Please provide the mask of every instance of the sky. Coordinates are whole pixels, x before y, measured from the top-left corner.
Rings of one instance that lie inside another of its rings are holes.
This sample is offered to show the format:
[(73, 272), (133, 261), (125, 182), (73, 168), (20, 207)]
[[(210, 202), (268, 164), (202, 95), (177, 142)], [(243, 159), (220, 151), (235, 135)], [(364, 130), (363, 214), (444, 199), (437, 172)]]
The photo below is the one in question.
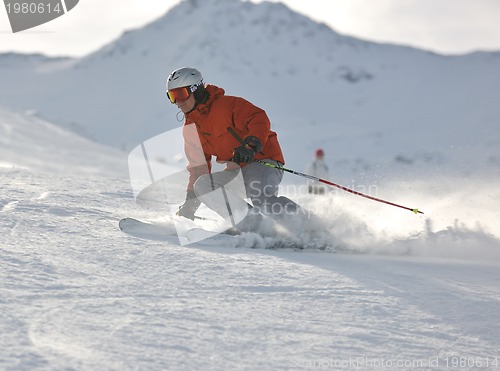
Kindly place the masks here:
[[(291, 8), (331, 27), (338, 32), (368, 40), (408, 45), (444, 54), (459, 54), (480, 50), (500, 50), (500, 1), (495, 0), (299, 0), (280, 0)], [(90, 53), (117, 38), (126, 30), (140, 27), (161, 16), (181, 0), (81, 0), (76, 7), (65, 15), (50, 22), (28, 30), (13, 34), (8, 20), (6, 7), (0, 7), (0, 52), (8, 52), (12, 51), (28, 53), (37, 52), (53, 56), (82, 56)]]

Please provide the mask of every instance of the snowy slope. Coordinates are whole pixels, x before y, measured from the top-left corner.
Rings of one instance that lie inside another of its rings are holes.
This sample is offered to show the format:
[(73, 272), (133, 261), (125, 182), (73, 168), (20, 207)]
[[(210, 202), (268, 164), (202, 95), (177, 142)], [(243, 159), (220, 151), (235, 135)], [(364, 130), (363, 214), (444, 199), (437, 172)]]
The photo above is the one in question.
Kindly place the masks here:
[(36, 112), (32, 111), (14, 113), (0, 108), (0, 167), (7, 168), (16, 168), (35, 169), (57, 173), (64, 173), (99, 174), (114, 177), (118, 176), (127, 177), (127, 165), (123, 153), (115, 149), (93, 142), (37, 117)]
[[(269, 250), (249, 247), (265, 242), (250, 234), (234, 240), (237, 246), (187, 247), (130, 237), (117, 229), (117, 222), (123, 215), (157, 219), (156, 215), (135, 205), (128, 180), (118, 175), (124, 158), (112, 150), (96, 146), (31, 115), (1, 111), (0, 222), (0, 368), (7, 370), (31, 369), (126, 370), (257, 370), (339, 368), (377, 369), (448, 369), (465, 364), (470, 368), (499, 367), (500, 326), (496, 318), (500, 310), (499, 241), (488, 232), (459, 224), (440, 229), (431, 224), (458, 205), (467, 208), (472, 223), (475, 213), (491, 213), (489, 199), (470, 195), (468, 188), (457, 193), (450, 178), (442, 194), (433, 194), (429, 220), (337, 194), (320, 199), (304, 197), (299, 200), (322, 216), (335, 237), (326, 250)], [(420, 196), (429, 197), (428, 183), (393, 184), (393, 198), (409, 185)], [(486, 195), (498, 200), (498, 190), (486, 179), (468, 186), (482, 188)]]
[(156, 21), (140, 29), (129, 31), (93, 54), (75, 60), (37, 61), (21, 65), (1, 63), (3, 59), (12, 60), (13, 56), (0, 56), (0, 78), (5, 82), (0, 90), (0, 102), (6, 106), (37, 110), (54, 122), (77, 130), (92, 138), (128, 150), (142, 141), (178, 125), (175, 107), (166, 102), (164, 82), (169, 72), (182, 65), (196, 66), (203, 72), (206, 82), (223, 86), (229, 94), (241, 95), (267, 110), (280, 137), (289, 165), (302, 169), (317, 146), (325, 147), (332, 166), (342, 171), (359, 175), (360, 170), (400, 164), (424, 164), (432, 167), (447, 166), (474, 169), (493, 166), (498, 169), (500, 161), (498, 147), (500, 110), (498, 102), (498, 87), (500, 83), (500, 58), (498, 53), (480, 53), (450, 57), (402, 46), (371, 43), (340, 34), (276, 3), (254, 3), (229, 0), (184, 1)]

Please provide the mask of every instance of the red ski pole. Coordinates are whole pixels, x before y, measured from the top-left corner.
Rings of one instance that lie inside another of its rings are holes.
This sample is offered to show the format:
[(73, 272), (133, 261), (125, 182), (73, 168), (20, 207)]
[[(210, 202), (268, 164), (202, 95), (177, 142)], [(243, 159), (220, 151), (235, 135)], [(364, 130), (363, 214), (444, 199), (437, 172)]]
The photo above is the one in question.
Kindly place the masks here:
[(416, 208), (412, 208), (404, 206), (388, 201), (382, 199), (367, 195), (357, 191), (350, 189), (346, 187), (314, 176), (306, 174), (289, 169), (279, 165), (277, 165), (260, 160), (254, 161), (260, 163), (263, 165), (278, 169), (292, 174), (300, 176), (323, 183), (332, 186), (336, 187), (342, 190), (365, 198), (397, 207), (407, 210), (411, 211), (416, 214), (425, 214)]

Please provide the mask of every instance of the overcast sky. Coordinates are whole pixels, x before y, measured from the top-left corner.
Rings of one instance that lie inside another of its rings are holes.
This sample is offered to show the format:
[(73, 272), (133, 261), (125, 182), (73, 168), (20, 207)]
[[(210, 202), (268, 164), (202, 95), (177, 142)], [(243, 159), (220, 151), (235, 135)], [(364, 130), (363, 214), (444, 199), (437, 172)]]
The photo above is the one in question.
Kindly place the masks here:
[[(280, 0), (291, 8), (327, 24), (339, 32), (369, 40), (400, 43), (447, 54), (464, 53), (477, 50), (500, 50), (500, 0)], [(181, 0), (80, 0), (79, 4), (67, 14), (53, 21), (29, 30), (12, 34), (5, 7), (0, 5), (0, 52), (14, 51), (23, 52), (40, 52), (50, 55), (62, 55), (81, 56), (96, 50), (116, 38), (125, 30), (139, 27), (159, 17)]]

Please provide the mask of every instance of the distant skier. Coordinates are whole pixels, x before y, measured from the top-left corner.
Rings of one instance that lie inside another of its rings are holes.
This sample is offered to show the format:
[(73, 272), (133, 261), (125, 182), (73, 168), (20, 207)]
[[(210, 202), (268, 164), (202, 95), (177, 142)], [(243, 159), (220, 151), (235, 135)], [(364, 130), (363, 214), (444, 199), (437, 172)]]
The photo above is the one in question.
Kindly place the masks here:
[[(282, 166), (285, 161), (275, 132), (271, 130), (269, 119), (265, 111), (240, 97), (226, 96), (224, 90), (214, 85), (205, 85), (201, 73), (194, 68), (185, 67), (174, 70), (169, 76), (167, 82), (167, 95), (171, 103), (175, 104), (183, 112), (185, 120), (183, 131), (186, 155), (188, 160), (187, 168), (190, 174), (185, 201), (176, 214), (189, 219), (195, 219), (195, 213), (202, 202), (227, 220), (231, 221), (232, 227), (239, 231), (253, 231), (257, 229), (263, 214), (276, 218), (284, 214), (299, 213), (301, 209), (294, 201), (282, 196), (278, 197), (278, 189), (283, 177), (283, 171), (254, 161), (261, 160), (275, 166)], [(216, 156), (216, 162), (226, 162), (226, 170), (211, 173), (211, 157)], [(230, 184), (241, 171), (244, 182), (244, 190), (232, 189)], [(194, 136), (191, 134), (193, 126), (197, 129)], [(243, 215), (244, 219), (237, 220), (236, 215)], [(250, 198), (252, 205), (248, 204), (244, 198)]]
[[(324, 179), (328, 179), (329, 175), (329, 170), (324, 160), (324, 153), (323, 149), (317, 149), (315, 155), (315, 159), (308, 166), (306, 171), (308, 174), (318, 178)], [(308, 180), (308, 192), (311, 194), (321, 194), (321, 195), (326, 193), (326, 189), (325, 185), (316, 180)]]

